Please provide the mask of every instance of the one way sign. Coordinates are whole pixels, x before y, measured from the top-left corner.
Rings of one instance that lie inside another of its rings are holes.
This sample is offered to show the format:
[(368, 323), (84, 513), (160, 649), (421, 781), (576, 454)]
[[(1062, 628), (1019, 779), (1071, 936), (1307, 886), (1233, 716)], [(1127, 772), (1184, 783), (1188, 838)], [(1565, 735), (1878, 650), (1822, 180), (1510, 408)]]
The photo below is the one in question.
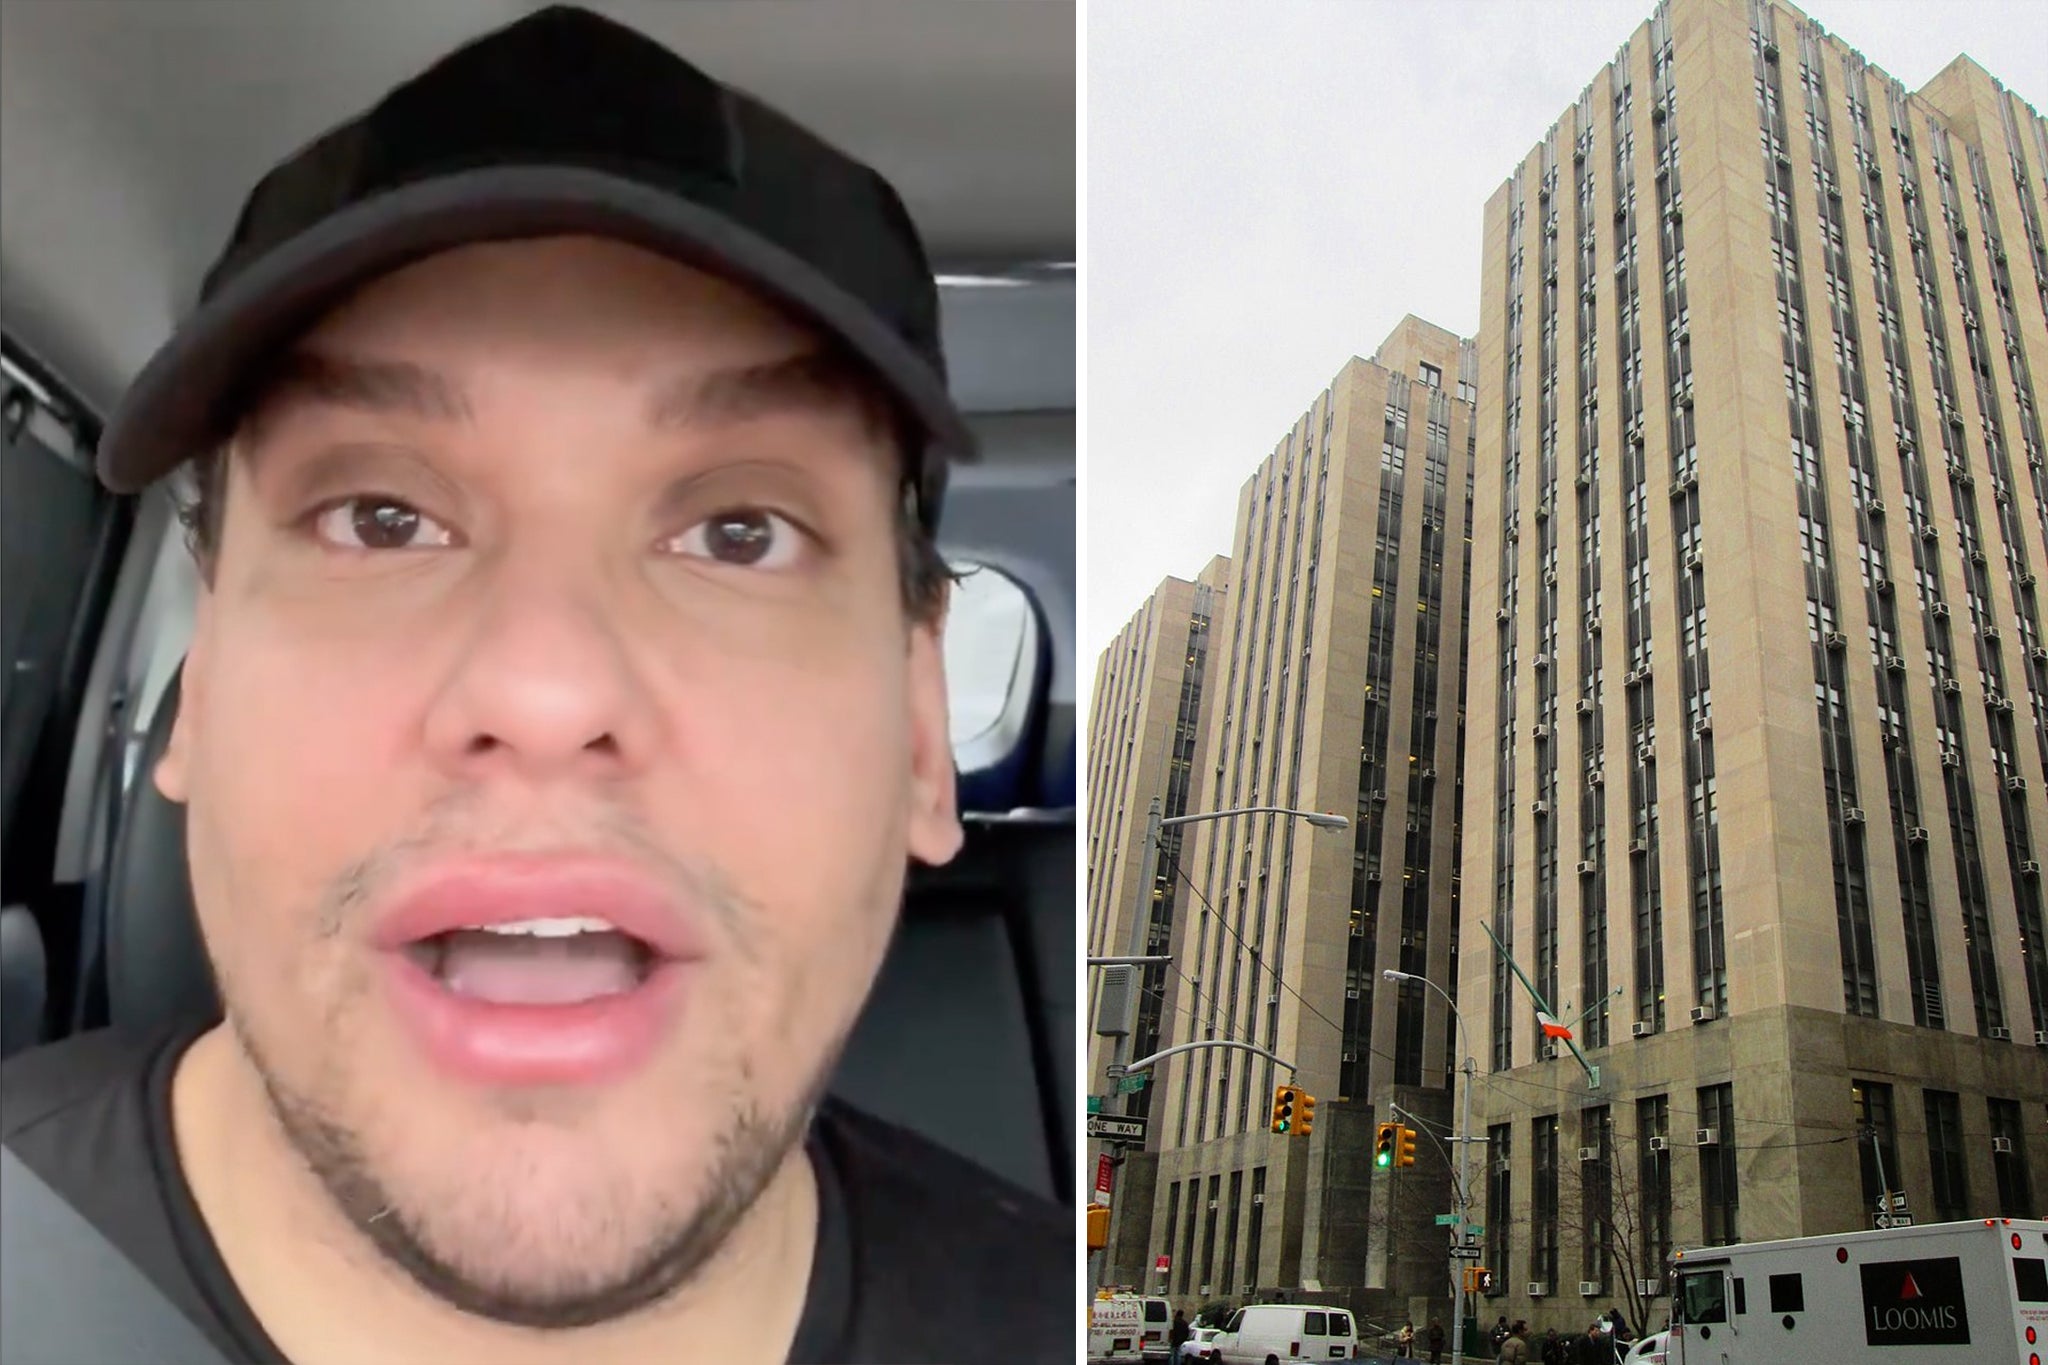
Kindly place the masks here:
[(1087, 1135), (1091, 1138), (1102, 1138), (1135, 1143), (1143, 1143), (1146, 1133), (1146, 1119), (1142, 1116), (1132, 1117), (1091, 1114), (1087, 1120)]

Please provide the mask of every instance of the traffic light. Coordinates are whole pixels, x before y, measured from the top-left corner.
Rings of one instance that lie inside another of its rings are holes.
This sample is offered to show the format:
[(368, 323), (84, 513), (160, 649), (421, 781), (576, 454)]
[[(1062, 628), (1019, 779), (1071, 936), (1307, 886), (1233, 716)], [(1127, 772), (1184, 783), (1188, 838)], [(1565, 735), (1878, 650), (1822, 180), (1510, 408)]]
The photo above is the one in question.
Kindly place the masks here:
[(1087, 1211), (1087, 1223), (1088, 1247), (1091, 1251), (1104, 1249), (1107, 1245), (1110, 1216), (1110, 1209), (1107, 1205), (1091, 1204)]
[(1297, 1116), (1293, 1131), (1297, 1136), (1307, 1137), (1312, 1133), (1315, 1114), (1316, 1100), (1314, 1096), (1303, 1091), (1299, 1093)]
[(1399, 1128), (1396, 1124), (1389, 1122), (1379, 1124), (1376, 1131), (1374, 1164), (1376, 1169), (1387, 1170), (1393, 1163)]
[(1417, 1135), (1416, 1130), (1404, 1126), (1400, 1128), (1395, 1164), (1402, 1167), (1412, 1166), (1415, 1162), (1415, 1142)]
[(1297, 1087), (1290, 1085), (1280, 1085), (1275, 1088), (1270, 1126), (1272, 1133), (1287, 1134), (1293, 1131), (1295, 1121), (1297, 1101), (1301, 1093)]
[(1464, 1289), (1469, 1294), (1492, 1294), (1494, 1285), (1494, 1278), (1492, 1272), (1483, 1266), (1468, 1266), (1464, 1272)]

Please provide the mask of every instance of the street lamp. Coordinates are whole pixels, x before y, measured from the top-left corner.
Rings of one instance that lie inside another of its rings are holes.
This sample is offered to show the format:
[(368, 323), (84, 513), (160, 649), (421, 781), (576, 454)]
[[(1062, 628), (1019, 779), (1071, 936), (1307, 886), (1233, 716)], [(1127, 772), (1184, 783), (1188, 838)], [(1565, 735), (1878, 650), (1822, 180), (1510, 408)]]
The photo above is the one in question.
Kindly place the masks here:
[[(1300, 818), (1319, 830), (1341, 831), (1351, 827), (1347, 816), (1273, 806), (1254, 806), (1185, 814), (1169, 818), (1163, 817), (1163, 799), (1155, 795), (1150, 799), (1146, 828), (1138, 865), (1137, 887), (1129, 934), (1128, 960), (1147, 958), (1152, 895), (1158, 873), (1160, 834), (1166, 828), (1244, 815), (1269, 814)], [(1121, 1035), (1117, 1037), (1109, 1070), (1110, 1092), (1105, 1098), (1106, 1116), (1122, 1116), (1126, 1102), (1119, 1084), (1130, 1063), (1137, 1024), (1140, 990), (1136, 985), (1126, 992)], [(1106, 1274), (1108, 1257), (1105, 1252), (1104, 1269)]]
[[(1426, 977), (1393, 969), (1384, 969), (1382, 975), (1389, 982), (1414, 981), (1434, 991), (1444, 999), (1457, 1025), (1464, 1062), (1465, 1086), (1459, 1139), (1458, 1204), (1460, 1245), (1469, 1220), (1469, 1201), (1468, 1166), (1471, 1135), (1471, 1104), (1476, 1064), (1471, 1052), (1462, 1017), (1453, 998), (1441, 987)], [(1462, 1365), (1465, 1315), (1465, 1277), (1460, 1273), (1455, 1279), (1455, 1297), (1452, 1365)]]

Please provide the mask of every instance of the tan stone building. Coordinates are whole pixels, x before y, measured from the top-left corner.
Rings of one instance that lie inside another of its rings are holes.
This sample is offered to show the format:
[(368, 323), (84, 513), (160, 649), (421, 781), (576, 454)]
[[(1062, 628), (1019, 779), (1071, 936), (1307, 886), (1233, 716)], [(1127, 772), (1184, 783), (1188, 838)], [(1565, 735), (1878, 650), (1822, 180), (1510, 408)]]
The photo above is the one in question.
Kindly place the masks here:
[[(1456, 897), (1457, 788), (1474, 362), (1470, 342), (1408, 317), (1369, 360), (1353, 358), (1253, 474), (1239, 498), (1229, 605), (1212, 630), (1205, 749), (1192, 809), (1208, 811), (1264, 806), (1344, 814), (1354, 825), (1340, 834), (1286, 816), (1244, 816), (1189, 826), (1172, 869), (1180, 889), (1170, 985), (1177, 1040), (1249, 1041), (1297, 1065), (1295, 1079), (1319, 1100), (1314, 1134), (1303, 1139), (1269, 1132), (1272, 1092), (1285, 1073), (1249, 1051), (1203, 1049), (1161, 1063), (1151, 1110), (1156, 1161), (1150, 1221), (1117, 1245), (1117, 1279), (1167, 1291), (1184, 1303), (1306, 1286), (1347, 1301), (1366, 1287), (1395, 1287), (1402, 1267), (1388, 1264), (1387, 1205), (1368, 1192), (1373, 1119), (1389, 1098), (1442, 1113), (1449, 1013), (1420, 987), (1391, 988), (1378, 977), (1389, 966), (1450, 980)], [(1412, 1174), (1399, 1226), (1426, 1231), (1395, 1239), (1403, 1250), (1428, 1248), (1443, 1167), (1434, 1158)], [(1436, 1235), (1432, 1275), (1440, 1279), (1444, 1240)]]
[[(1089, 796), (1087, 952), (1089, 956), (1125, 956), (1130, 946), (1130, 917), (1140, 894), (1133, 875), (1140, 856), (1150, 799), (1160, 797), (1167, 817), (1186, 813), (1197, 762), (1213, 620), (1227, 598), (1230, 561), (1217, 555), (1192, 582), (1168, 576), (1099, 658), (1089, 712)], [(1145, 968), (1133, 1057), (1149, 1056), (1161, 1043), (1161, 1006), (1167, 995), (1163, 968)], [(1147, 953), (1166, 951), (1180, 897), (1174, 882), (1154, 871)], [(1111, 1040), (1092, 1035), (1087, 1088), (1099, 1092), (1113, 1050)], [(1148, 1089), (1127, 1097), (1125, 1113), (1147, 1114), (1152, 1096)], [(1178, 831), (1167, 831), (1161, 839), (1162, 866), (1178, 854)]]
[[(1480, 1309), (1565, 1327), (1636, 1296), (1671, 1248), (1870, 1227), (1881, 1192), (1902, 1192), (1916, 1221), (2040, 1211), (2048, 1185), (2048, 991), (2041, 864), (2048, 852), (2048, 660), (2041, 611), (2048, 490), (2040, 409), (2048, 343), (2048, 124), (1968, 59), (1912, 94), (1790, 6), (1746, 0), (1671, 0), (1628, 40), (1486, 205), (1459, 1002), (1479, 1057), (1487, 1256), (1504, 1296)], [(1532, 1002), (1489, 941), (1489, 929), (1560, 1015), (1574, 1017), (1598, 1086), (1569, 1054), (1548, 1061)], [(1587, 1209), (1611, 1209), (1623, 1232), (1609, 1244)]]

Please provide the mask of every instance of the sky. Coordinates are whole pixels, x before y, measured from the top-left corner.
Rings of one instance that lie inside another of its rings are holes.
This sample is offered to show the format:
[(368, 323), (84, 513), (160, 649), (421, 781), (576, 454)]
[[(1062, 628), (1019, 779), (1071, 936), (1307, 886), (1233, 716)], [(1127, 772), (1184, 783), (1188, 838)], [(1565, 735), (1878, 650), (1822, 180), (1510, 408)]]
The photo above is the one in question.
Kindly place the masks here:
[[(1189, 0), (1171, 5), (1097, 2), (1086, 6), (1085, 388), (1085, 590), (1080, 657), (1082, 676), (1165, 575), (1192, 578), (1213, 554), (1229, 552), (1239, 487), (1351, 356), (1368, 356), (1408, 312), (1470, 337), (1477, 329), (1483, 203), (1654, 8), (1653, 0)], [(1813, 0), (1800, 8), (1913, 90), (1965, 52), (2035, 106), (2048, 111), (2048, 43), (2041, 42), (2039, 0)]]

